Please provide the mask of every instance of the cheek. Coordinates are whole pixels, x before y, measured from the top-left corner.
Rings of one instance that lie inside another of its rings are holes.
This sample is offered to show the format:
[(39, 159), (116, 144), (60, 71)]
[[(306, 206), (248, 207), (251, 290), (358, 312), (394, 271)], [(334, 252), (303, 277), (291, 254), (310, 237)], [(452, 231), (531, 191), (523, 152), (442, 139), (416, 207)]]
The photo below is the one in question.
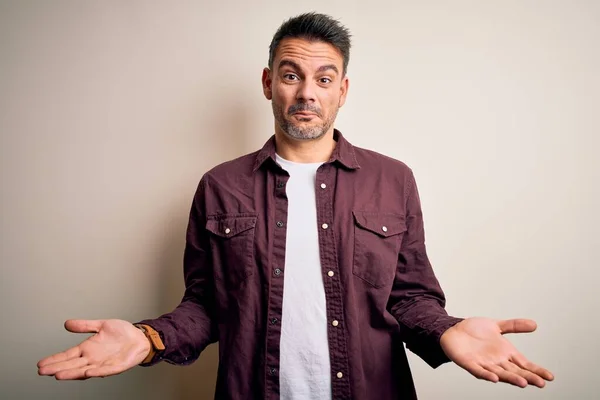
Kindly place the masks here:
[(322, 102), (323, 106), (327, 109), (327, 113), (329, 114), (333, 112), (339, 107), (340, 97), (336, 92), (336, 94), (328, 93), (328, 95), (322, 99)]
[(274, 109), (278, 110), (278, 111), (283, 118), (287, 119), (287, 110), (289, 109), (290, 105), (287, 101), (285, 96), (281, 95), (283, 94), (278, 92), (273, 92), (272, 103)]
[(288, 98), (293, 98), (295, 95), (295, 89), (293, 85), (287, 85), (281, 82), (276, 82), (273, 86), (273, 90), (277, 95), (280, 100), (282, 100)]
[(279, 88), (273, 92), (273, 101), (282, 106), (283, 107), (290, 102), (289, 98), (293, 98), (289, 92), (280, 88)]

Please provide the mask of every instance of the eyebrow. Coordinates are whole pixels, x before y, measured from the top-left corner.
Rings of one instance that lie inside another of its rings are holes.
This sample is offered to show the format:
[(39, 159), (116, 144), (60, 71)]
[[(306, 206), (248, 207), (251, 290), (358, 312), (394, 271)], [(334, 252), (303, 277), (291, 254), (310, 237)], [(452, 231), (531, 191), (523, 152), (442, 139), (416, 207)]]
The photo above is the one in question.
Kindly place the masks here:
[[(285, 60), (281, 60), (279, 64), (279, 68), (281, 68), (284, 66), (289, 66), (297, 70), (301, 70), (300, 66), (296, 63), (293, 61), (283, 59)], [(327, 64), (329, 65), (324, 65), (318, 68), (316, 72), (323, 72), (327, 70), (332, 70), (339, 75), (339, 71), (337, 67), (333, 64)]]

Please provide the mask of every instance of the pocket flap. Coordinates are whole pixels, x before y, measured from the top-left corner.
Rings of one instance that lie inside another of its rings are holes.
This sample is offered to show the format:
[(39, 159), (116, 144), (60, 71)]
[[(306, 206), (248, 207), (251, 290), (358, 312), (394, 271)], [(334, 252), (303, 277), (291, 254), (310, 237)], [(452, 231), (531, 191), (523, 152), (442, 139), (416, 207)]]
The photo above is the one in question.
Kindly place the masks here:
[(353, 211), (354, 218), (357, 225), (382, 237), (388, 237), (399, 234), (407, 230), (404, 215), (397, 214), (363, 211)]
[(225, 214), (214, 216), (209, 216), (206, 223), (206, 229), (216, 235), (225, 238), (232, 237), (255, 227), (257, 219), (256, 215), (241, 214), (237, 215)]

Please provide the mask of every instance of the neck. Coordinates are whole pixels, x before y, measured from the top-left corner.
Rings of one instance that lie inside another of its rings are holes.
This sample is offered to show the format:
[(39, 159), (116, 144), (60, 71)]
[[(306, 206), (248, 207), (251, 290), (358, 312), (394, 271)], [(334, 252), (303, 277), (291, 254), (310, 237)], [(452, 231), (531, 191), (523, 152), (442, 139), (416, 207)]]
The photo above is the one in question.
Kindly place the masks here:
[(318, 139), (304, 140), (298, 140), (291, 138), (277, 128), (275, 134), (276, 151), (281, 157), (289, 161), (300, 163), (311, 163), (326, 162), (330, 159), (337, 142), (333, 139), (333, 127), (327, 133)]

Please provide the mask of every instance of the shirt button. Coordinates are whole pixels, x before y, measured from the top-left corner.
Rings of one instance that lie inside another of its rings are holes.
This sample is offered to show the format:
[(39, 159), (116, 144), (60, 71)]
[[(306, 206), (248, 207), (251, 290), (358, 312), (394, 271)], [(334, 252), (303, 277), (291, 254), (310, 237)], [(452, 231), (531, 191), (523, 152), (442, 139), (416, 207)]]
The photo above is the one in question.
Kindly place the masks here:
[(282, 272), (281, 269), (277, 268), (274, 270), (274, 274), (277, 276), (279, 276), (281, 273)]
[(387, 232), (388, 230), (389, 229), (385, 226), (382, 227), (383, 232)]
[(270, 371), (269, 371), (271, 375), (276, 375), (274, 374), (278, 371), (274, 368), (270, 368)]
[(224, 232), (226, 233), (224, 234), (229, 234), (231, 232), (230, 228), (226, 228)]
[(334, 272), (332, 271), (330, 271), (326, 274), (330, 277), (333, 277), (334, 276)]
[(328, 227), (328, 224), (324, 223), (323, 225), (322, 223), (322, 228), (325, 229), (329, 228)]
[(336, 327), (340, 324), (339, 323), (337, 320), (333, 320), (332, 323), (333, 326)]
[(324, 183), (321, 183), (320, 187), (323, 189), (324, 189), (328, 186)]
[(283, 225), (284, 225), (282, 221), (279, 221), (276, 223), (277, 227), (283, 227)]
[(279, 322), (278, 318), (272, 318), (271, 320), (271, 324), (273, 325), (277, 324), (278, 320)]
[(341, 379), (343, 377), (343, 373), (342, 372), (338, 372), (336, 375), (338, 379), (339, 378)]

